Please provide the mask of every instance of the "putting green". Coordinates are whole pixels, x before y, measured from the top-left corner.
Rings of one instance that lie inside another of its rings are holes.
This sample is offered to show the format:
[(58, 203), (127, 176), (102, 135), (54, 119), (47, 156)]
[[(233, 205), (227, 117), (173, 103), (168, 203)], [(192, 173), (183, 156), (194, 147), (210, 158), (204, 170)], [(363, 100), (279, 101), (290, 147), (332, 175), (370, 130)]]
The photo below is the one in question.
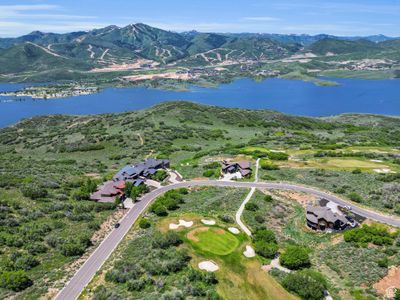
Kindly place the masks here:
[(209, 227), (199, 227), (189, 232), (187, 236), (190, 241), (197, 247), (201, 250), (214, 254), (219, 255), (226, 255), (232, 252), (237, 248), (239, 244), (239, 240), (232, 234), (228, 232), (221, 228)]

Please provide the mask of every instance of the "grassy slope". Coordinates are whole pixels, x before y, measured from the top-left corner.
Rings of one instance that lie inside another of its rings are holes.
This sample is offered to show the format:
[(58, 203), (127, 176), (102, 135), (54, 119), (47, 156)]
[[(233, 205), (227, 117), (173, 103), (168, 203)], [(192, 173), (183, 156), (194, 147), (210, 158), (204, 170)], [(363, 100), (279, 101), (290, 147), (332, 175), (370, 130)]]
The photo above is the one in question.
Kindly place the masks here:
[[(252, 230), (263, 226), (275, 232), (281, 249), (286, 245), (294, 243), (309, 248), (312, 262), (312, 268), (322, 273), (329, 282), (329, 290), (334, 299), (364, 299), (350, 296), (358, 290), (375, 299), (373, 290), (369, 288), (372, 284), (387, 274), (388, 268), (379, 264), (380, 260), (385, 257), (386, 250), (389, 248), (398, 253), (400, 247), (396, 245), (390, 247), (372, 246), (365, 248), (359, 247), (343, 241), (343, 235), (339, 233), (318, 233), (311, 230), (305, 225), (304, 207), (294, 199), (301, 194), (291, 195), (273, 192), (273, 202), (265, 202), (263, 193), (258, 190), (250, 201), (260, 208), (256, 211), (245, 211), (243, 217), (244, 222), (249, 225)], [(398, 265), (398, 259), (397, 255), (388, 254), (390, 265)], [(311, 197), (306, 201), (312, 201)]]
[[(398, 161), (390, 154), (397, 154), (400, 137), (400, 119), (370, 115), (348, 115), (319, 119), (290, 116), (274, 112), (219, 108), (183, 102), (172, 102), (159, 105), (147, 110), (127, 113), (77, 117), (65, 116), (39, 117), (23, 121), (15, 126), (0, 130), (0, 163), (2, 170), (0, 177), (0, 193), (10, 201), (21, 199), (20, 188), (30, 182), (44, 185), (49, 191), (48, 203), (55, 205), (63, 202), (56, 197), (63, 194), (74, 207), (82, 204), (70, 198), (86, 178), (85, 174), (96, 173), (101, 177), (110, 177), (123, 165), (138, 161), (148, 156), (170, 157), (173, 166), (187, 178), (202, 177), (206, 163), (228, 157), (237, 158), (244, 148), (284, 150), (290, 154), (311, 161), (318, 160), (312, 155), (328, 145), (340, 145), (345, 148), (336, 151), (369, 151), (378, 155), (385, 165), (398, 166)], [(333, 192), (345, 189), (344, 197), (351, 192), (356, 192), (362, 196), (362, 204), (395, 213), (396, 206), (389, 208), (383, 205), (388, 192), (385, 180), (390, 176), (366, 172), (354, 175), (351, 171), (355, 160), (366, 163), (365, 157), (352, 158), (340, 158), (340, 164), (349, 160), (352, 164), (346, 171), (333, 168), (323, 171), (318, 170), (322, 165), (316, 164), (303, 168), (285, 168), (275, 171), (260, 171), (261, 178), (285, 180), (317, 186)], [(233, 211), (239, 206), (222, 195), (214, 195), (220, 210), (233, 217)], [(218, 217), (207, 201), (196, 205), (199, 215)], [(40, 272), (46, 273), (58, 258), (51, 259), (41, 272), (38, 267), (29, 272), (35, 277)], [(21, 203), (23, 208), (30, 209), (32, 204), (25, 198)], [(182, 205), (182, 212), (188, 213), (193, 209), (192, 205)], [(79, 229), (86, 222), (73, 221)], [(36, 222), (45, 222), (48, 217), (40, 217)], [(49, 187), (49, 182), (56, 182), (59, 186)], [(43, 292), (44, 285), (34, 287)], [(392, 184), (398, 184), (399, 179), (393, 178)], [(145, 140), (142, 146), (138, 133)], [(102, 217), (92, 212), (95, 218)], [(393, 193), (393, 201), (398, 201)], [(3, 257), (9, 255), (7, 250)]]
[[(214, 254), (199, 247), (193, 241), (187, 238), (187, 233), (205, 226), (199, 221), (203, 218), (216, 219), (218, 227), (210, 227), (216, 229), (225, 228), (234, 224), (222, 222), (218, 216), (224, 215), (231, 216), (233, 223), (233, 216), (243, 200), (247, 192), (247, 190), (226, 188), (197, 188), (184, 197), (185, 202), (178, 210), (170, 212), (169, 216), (161, 218), (149, 213), (144, 214), (146, 218), (150, 219), (154, 227), (164, 233), (168, 232), (169, 223), (176, 223), (179, 219), (192, 220), (196, 224), (191, 228), (177, 230), (185, 242), (180, 248), (186, 249), (192, 258), (190, 263), (193, 268), (197, 268), (197, 264), (203, 260), (211, 260), (217, 263), (221, 269), (215, 273), (219, 281), (216, 287), (219, 294), (226, 299), (297, 299), (288, 293), (269, 275), (261, 270), (261, 265), (258, 258), (248, 259), (243, 256), (244, 246), (249, 243), (249, 238), (243, 234), (232, 237), (238, 241), (238, 245), (231, 254), (223, 255)], [(131, 229), (127, 236), (113, 254), (90, 284), (85, 296), (89, 296), (100, 285), (104, 285), (109, 292), (115, 291), (121, 298), (131, 296), (124, 285), (104, 281), (105, 271), (112, 269), (115, 264), (122, 261), (129, 261), (127, 255), (131, 256), (133, 249), (136, 257), (140, 251), (140, 246), (136, 246), (135, 240), (149, 233), (136, 227)], [(185, 277), (185, 271), (165, 279), (166, 285), (161, 291), (171, 289), (169, 283), (181, 276)], [(151, 295), (155, 296), (153, 291), (147, 289), (138, 294), (133, 294), (134, 300), (138, 296), (145, 299)], [(180, 286), (175, 286), (180, 290)], [(199, 299), (203, 299), (200, 295)]]

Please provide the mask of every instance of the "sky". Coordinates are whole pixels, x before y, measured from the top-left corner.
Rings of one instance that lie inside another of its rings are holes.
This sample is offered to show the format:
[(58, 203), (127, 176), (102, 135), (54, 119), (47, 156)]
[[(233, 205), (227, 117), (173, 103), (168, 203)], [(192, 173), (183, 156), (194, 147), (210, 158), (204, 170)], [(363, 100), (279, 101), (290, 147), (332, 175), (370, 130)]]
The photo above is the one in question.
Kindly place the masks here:
[(316, 34), (323, 33), (344, 36), (362, 36), (380, 34), (391, 36), (400, 36), (400, 0), (240, 0), (78, 0), (0, 0), (0, 37), (10, 37), (19, 36), (37, 30), (45, 32), (58, 32), (85, 31), (110, 25), (124, 26), (133, 23), (144, 23), (160, 28), (179, 32), (193, 30), (204, 32), (244, 32), (298, 34)]

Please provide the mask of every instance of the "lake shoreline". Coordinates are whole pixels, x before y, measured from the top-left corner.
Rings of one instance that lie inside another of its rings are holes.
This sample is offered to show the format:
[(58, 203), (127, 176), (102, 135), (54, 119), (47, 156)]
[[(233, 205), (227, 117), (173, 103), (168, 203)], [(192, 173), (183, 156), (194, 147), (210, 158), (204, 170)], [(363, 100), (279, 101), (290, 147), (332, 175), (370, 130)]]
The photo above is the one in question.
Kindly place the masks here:
[[(188, 85), (188, 90), (170, 90), (145, 87), (114, 87), (101, 89), (98, 93), (50, 100), (35, 100), (29, 97), (21, 97), (17, 99), (10, 97), (0, 97), (0, 127), (4, 127), (15, 123), (22, 119), (40, 115), (60, 114), (69, 115), (86, 115), (123, 112), (147, 108), (162, 102), (180, 100), (232, 108), (255, 109), (268, 109), (300, 116), (322, 117), (348, 113), (362, 113), (386, 115), (400, 115), (400, 86), (396, 80), (361, 80), (320, 77), (320, 81), (336, 81), (339, 85), (320, 86), (308, 81), (288, 79), (272, 78), (257, 82), (247, 78), (242, 78), (227, 84), (222, 84), (216, 87), (203, 87)], [(0, 93), (14, 92), (27, 87), (27, 84), (0, 84)]]

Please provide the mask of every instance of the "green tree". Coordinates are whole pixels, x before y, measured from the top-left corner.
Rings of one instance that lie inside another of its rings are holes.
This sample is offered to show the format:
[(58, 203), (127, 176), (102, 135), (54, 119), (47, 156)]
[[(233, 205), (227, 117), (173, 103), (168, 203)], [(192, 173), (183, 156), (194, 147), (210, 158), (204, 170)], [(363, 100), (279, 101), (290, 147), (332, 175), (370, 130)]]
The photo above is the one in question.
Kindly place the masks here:
[(262, 230), (257, 230), (254, 235), (254, 240), (258, 241), (262, 241), (266, 243), (276, 243), (276, 238), (274, 232), (270, 230), (264, 229), (260, 229)]
[(4, 272), (0, 274), (0, 287), (12, 290), (17, 292), (25, 289), (33, 284), (32, 280), (26, 275), (25, 271), (19, 270), (20, 271), (16, 271)]
[(273, 197), (270, 195), (265, 195), (264, 197), (264, 201), (267, 202), (272, 202), (273, 201)]
[(301, 299), (308, 300), (319, 300), (324, 299), (324, 291), (326, 290), (327, 284), (326, 279), (319, 273), (308, 269), (306, 270), (299, 271), (288, 274), (283, 280), (282, 284), (286, 289), (299, 295)]
[(355, 192), (352, 192), (348, 194), (348, 198), (353, 201), (359, 203), (363, 201), (361, 200), (363, 200), (361, 196)]
[(301, 268), (309, 267), (311, 263), (310, 260), (309, 255), (309, 251), (305, 247), (291, 245), (286, 247), (283, 253), (281, 254), (280, 259), (280, 263), (284, 266), (292, 270), (303, 269)]
[(245, 205), (245, 209), (249, 211), (257, 211), (259, 208), (257, 204), (253, 203), (248, 203)]
[(276, 243), (266, 243), (262, 241), (256, 241), (254, 244), (255, 252), (263, 257), (271, 259), (275, 257), (278, 252), (279, 247), (278, 246)]
[(143, 229), (146, 229), (150, 227), (151, 225), (150, 221), (148, 219), (142, 218), (139, 222), (139, 227)]
[(396, 289), (395, 291), (394, 300), (400, 300), (400, 289)]

